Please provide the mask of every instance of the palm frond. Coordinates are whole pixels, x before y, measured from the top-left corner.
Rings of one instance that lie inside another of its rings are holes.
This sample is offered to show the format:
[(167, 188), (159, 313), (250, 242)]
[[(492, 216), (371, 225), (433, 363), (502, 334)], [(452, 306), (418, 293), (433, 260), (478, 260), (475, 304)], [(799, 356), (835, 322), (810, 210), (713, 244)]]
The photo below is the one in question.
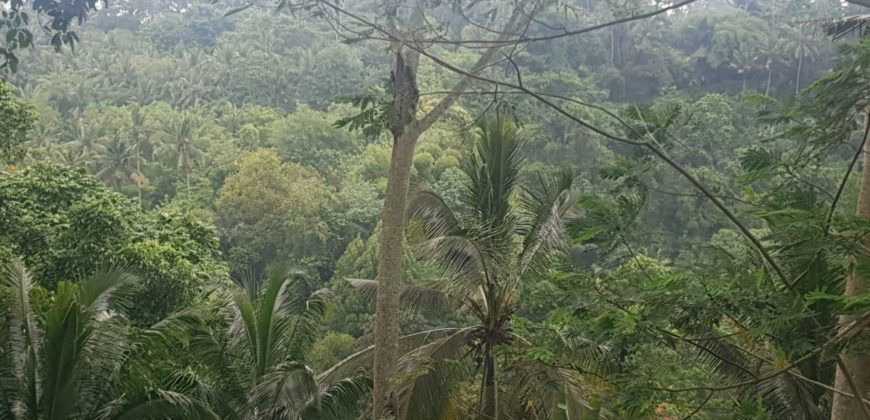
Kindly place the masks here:
[(467, 230), (451, 234), (435, 237), (422, 242), (417, 245), (420, 251), (419, 255), (421, 259), (438, 262), (446, 274), (451, 274), (451, 278), (462, 279), (467, 277), (478, 280), (466, 285), (474, 289), (493, 276), (489, 274), (494, 272), (497, 268), (493, 263), (490, 253)]
[[(579, 372), (597, 377), (602, 377), (612, 373), (614, 366), (614, 356), (611, 348), (597, 343), (584, 337), (574, 335), (564, 331), (556, 330), (544, 330), (537, 336), (544, 339), (543, 345), (557, 353), (563, 355), (570, 363), (571, 368)], [(526, 345), (532, 345), (527, 340), (521, 337), (517, 337), (519, 342)]]
[(151, 342), (173, 343), (182, 342), (186, 342), (190, 337), (192, 333), (200, 331), (204, 328), (202, 319), (196, 314), (190, 311), (185, 311), (172, 314), (161, 320), (144, 330), (141, 334), (145, 339)]
[(460, 166), (469, 178), (468, 188), (462, 200), (473, 213), (475, 219), (491, 226), (507, 226), (511, 224), (510, 199), (517, 185), (524, 160), (521, 151), (521, 141), (518, 127), (512, 123), (503, 121), (483, 122), (478, 127), (475, 152)]
[[(110, 416), (101, 417), (106, 419), (123, 420), (152, 419), (181, 418), (194, 418), (204, 420), (220, 420), (219, 416), (215, 413), (202, 401), (177, 392), (164, 390), (156, 390), (156, 397), (142, 400), (136, 403), (131, 403), (118, 412), (111, 412)], [(116, 406), (124, 401), (115, 402)]]
[(360, 376), (343, 379), (333, 384), (326, 384), (318, 383), (321, 388), (317, 403), (304, 410), (301, 416), (304, 419), (317, 420), (342, 419), (359, 411), (360, 400), (366, 396), (370, 391), (372, 387), (372, 382), (370, 378)]
[(135, 277), (118, 270), (110, 269), (99, 271), (92, 277), (83, 281), (79, 287), (70, 283), (60, 282), (53, 303), (44, 319), (45, 338), (41, 356), (44, 363), (42, 379), (41, 413), (48, 417), (56, 416), (64, 418), (94, 411), (107, 394), (102, 391), (112, 380), (128, 355), (122, 317), (108, 308), (109, 302), (118, 302), (120, 298), (119, 291), (136, 281)]
[(304, 302), (304, 309), (293, 317), (288, 330), (284, 333), (287, 339), (283, 345), (285, 347), (284, 360), (303, 360), (320, 333), (320, 324), (328, 306), (328, 301), (331, 297), (332, 293), (330, 289), (320, 289), (311, 294)]
[(111, 386), (117, 386), (120, 373), (133, 348), (127, 334), (127, 327), (126, 320), (117, 314), (102, 317), (97, 322), (91, 321), (82, 326), (81, 356), (78, 362), (76, 383), (77, 395), (65, 395), (61, 398), (72, 398), (76, 400), (77, 411), (81, 413), (90, 413), (96, 411), (111, 394)]
[(523, 247), (519, 257), (520, 275), (540, 259), (542, 263), (547, 263), (550, 253), (562, 250), (565, 243), (564, 235), (566, 222), (566, 218), (572, 217), (573, 202), (570, 192), (573, 181), (573, 176), (569, 168), (564, 168), (552, 177), (546, 178), (539, 173), (537, 177), (538, 184), (532, 188), (524, 188), (519, 201), (519, 205), (522, 216), (519, 223), (519, 231), (523, 237)]
[(139, 279), (134, 275), (121, 268), (108, 267), (99, 269), (95, 274), (83, 282), (79, 285), (78, 302), (87, 307), (92, 314), (96, 315), (107, 311), (110, 300), (114, 300), (112, 303), (115, 308), (123, 308), (127, 306), (122, 293), (125, 288), (135, 285)]
[(571, 335), (559, 330), (544, 330), (535, 337), (545, 341), (536, 344), (550, 350), (564, 358), (564, 362), (555, 362), (548, 357), (540, 357), (536, 347), (524, 337), (514, 334), (515, 340), (509, 351), (511, 363), (505, 365), (502, 369), (502, 382), (500, 399), (504, 418), (537, 418), (546, 417), (555, 411), (562, 400), (567, 404), (592, 408), (590, 401), (591, 393), (588, 389), (607, 382), (603, 379), (611, 370), (611, 360), (614, 356), (609, 348), (582, 337)]
[(263, 281), (245, 284), (256, 284), (258, 287), (247, 287), (234, 293), (230, 299), (231, 303), (228, 308), (232, 321), (229, 331), (230, 343), (235, 355), (240, 358), (240, 365), (251, 369), (251, 377), (254, 382), (271, 369), (285, 362), (303, 360), (311, 344), (316, 340), (320, 320), (325, 312), (331, 291), (324, 289), (309, 292), (311, 285), (304, 274), (298, 271), (281, 269), (268, 274)]
[[(455, 306), (449, 296), (442, 291), (431, 288), (408, 285), (403, 287), (400, 297), (400, 302), (403, 308), (431, 314), (444, 314)], [(352, 286), (366, 299), (374, 302), (377, 293), (378, 283), (376, 280), (361, 279), (345, 279)]]
[(303, 364), (293, 362), (279, 364), (264, 375), (251, 392), (250, 397), (250, 409), (255, 410), (251, 414), (258, 418), (281, 419), (296, 419), (298, 413), (317, 402), (319, 391), (313, 372)]
[[(323, 384), (337, 383), (345, 378), (358, 376), (362, 372), (367, 371), (372, 365), (374, 346), (370, 346), (350, 355), (327, 370), (317, 375), (317, 382)], [(429, 342), (456, 334), (461, 329), (457, 328), (439, 328), (401, 336), (399, 340), (399, 349), (400, 353), (410, 352)]]
[(283, 333), (285, 340), (280, 344), (283, 349), (283, 360), (303, 360), (320, 333), (320, 324), (332, 297), (332, 290), (325, 288), (313, 290), (314, 286), (309, 277), (303, 272), (296, 270), (281, 270), (286, 273), (288, 297), (287, 303), (283, 309), (285, 313), (287, 325)]
[(38, 364), (42, 335), (30, 302), (30, 294), (34, 284), (31, 275), (20, 260), (16, 260), (5, 267), (1, 280), (0, 298), (5, 308), (2, 312), (4, 323), (0, 325), (0, 399), (3, 403), (0, 413), (1, 417), (14, 418), (35, 415), (38, 411), (39, 394), (37, 388), (26, 385), (36, 383), (36, 375), (40, 368)]
[(826, 20), (821, 22), (822, 28), (835, 40), (843, 38), (847, 36), (862, 37), (868, 33), (868, 22), (870, 22), (870, 15), (863, 14)]
[(256, 310), (252, 301), (245, 292), (241, 291), (233, 294), (231, 298), (231, 305), (228, 305), (233, 320), (228, 332), (229, 332), (230, 344), (240, 358), (248, 358), (252, 367), (252, 376), (257, 376), (258, 364), (256, 357), (259, 353), (258, 348), (260, 341), (258, 335), (258, 325), (256, 319)]
[(446, 235), (461, 225), (459, 218), (447, 204), (442, 197), (432, 191), (420, 188), (415, 185), (412, 191), (409, 192), (409, 201), (407, 209), (407, 214), (410, 219), (416, 220), (421, 222), (427, 237), (436, 237)]
[(256, 349), (257, 371), (259, 375), (263, 374), (268, 369), (279, 362), (279, 343), (288, 323), (285, 309), (289, 302), (286, 292), (290, 278), (274, 275), (266, 278), (264, 290), (257, 303), (257, 316), (256, 320), (258, 345)]
[[(804, 420), (820, 420), (828, 418), (828, 409), (817, 404), (812, 385), (792, 375), (777, 375), (760, 383), (753, 389), (745, 390), (751, 395), (760, 395), (767, 410), (776, 418), (784, 418)], [(770, 375), (775, 368), (766, 364), (761, 370), (761, 375)]]
[(403, 418), (424, 419), (447, 419), (451, 413), (457, 413), (450, 408), (455, 404), (453, 392), (458, 381), (466, 376), (465, 365), (456, 361), (466, 353), (466, 347), (472, 328), (462, 328), (445, 337), (437, 339), (414, 349), (401, 357), (396, 375), (396, 389)]
[(370, 346), (348, 356), (325, 371), (318, 374), (315, 380), (321, 384), (333, 384), (338, 383), (346, 378), (359, 376), (362, 373), (367, 371), (372, 367), (374, 346)]
[(703, 369), (720, 376), (728, 383), (736, 383), (755, 378), (758, 374), (744, 354), (740, 349), (723, 339), (717, 340), (693, 341), (686, 342), (696, 349), (696, 360)]
[(765, 408), (776, 418), (788, 418), (810, 420), (826, 418), (827, 410), (816, 404), (817, 398), (811, 384), (799, 379), (801, 373), (797, 367), (791, 368), (797, 375), (771, 375), (777, 367), (755, 359), (749, 359), (740, 348), (724, 339), (692, 341), (687, 342), (697, 350), (697, 359), (701, 367), (724, 379), (724, 383), (730, 384), (753, 380), (762, 377), (770, 377), (756, 385), (744, 388), (742, 392), (753, 397), (760, 397)]
[(516, 368), (512, 374), (512, 380), (504, 381), (504, 385), (499, 391), (500, 410), (503, 418), (514, 419), (539, 418), (548, 418), (557, 406), (557, 397), (563, 392), (564, 386), (559, 378), (552, 376), (549, 367), (538, 364), (527, 364), (519, 367), (519, 372)]

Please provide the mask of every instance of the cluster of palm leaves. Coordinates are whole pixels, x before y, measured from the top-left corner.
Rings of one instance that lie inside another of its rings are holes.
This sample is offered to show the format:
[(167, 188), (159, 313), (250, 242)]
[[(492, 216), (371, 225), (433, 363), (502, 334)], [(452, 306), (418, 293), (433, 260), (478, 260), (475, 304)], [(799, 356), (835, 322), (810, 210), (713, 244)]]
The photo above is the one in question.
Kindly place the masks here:
[(345, 376), (339, 376), (330, 371), (317, 375), (303, 363), (310, 347), (317, 336), (319, 323), (326, 308), (328, 292), (324, 290), (313, 290), (302, 273), (291, 271), (284, 274), (269, 275), (261, 282), (246, 280), (242, 289), (233, 293), (230, 306), (229, 344), (221, 357), (230, 359), (217, 364), (228, 368), (222, 372), (220, 380), (224, 389), (228, 390), (227, 397), (235, 400), (234, 409), (224, 414), (225, 418), (304, 419), (338, 418), (353, 413), (358, 402), (368, 391), (370, 381), (353, 369)]
[(197, 145), (201, 137), (195, 114), (183, 111), (162, 127), (156, 127), (139, 105), (131, 105), (119, 109), (121, 115), (87, 119), (76, 111), (61, 127), (53, 127), (48, 124), (39, 124), (30, 137), (31, 153), (42, 154), (49, 159), (72, 166), (88, 167), (105, 183), (122, 192), (129, 188), (138, 193), (141, 202), (143, 191), (149, 182), (149, 174), (160, 170), (154, 168), (167, 168), (175, 170), (175, 179), (189, 187), (191, 174), (201, 153)]
[[(150, 390), (138, 389), (133, 381), (125, 384), (123, 367), (147, 343), (156, 344), (147, 337), (161, 337), (165, 330), (160, 326), (135, 334), (131, 332), (123, 314), (123, 308), (129, 304), (124, 298), (135, 284), (135, 277), (118, 271), (105, 270), (78, 284), (61, 283), (51, 301), (34, 301), (35, 282), (21, 263), (13, 263), (3, 274), (0, 295), (3, 301), (0, 361), (0, 419), (59, 419), (78, 418), (111, 419), (143, 418), (156, 413), (197, 416), (208, 414), (210, 410), (200, 401), (185, 394), (184, 390), (172, 386)], [(37, 305), (45, 307), (37, 310)]]
[[(298, 286), (305, 282), (297, 274), (271, 277), (260, 284), (235, 291), (229, 301), (226, 328), (207, 327), (200, 316), (190, 313), (175, 314), (147, 329), (137, 330), (128, 323), (125, 314), (133, 305), (126, 298), (138, 283), (137, 277), (120, 270), (103, 270), (78, 283), (61, 283), (51, 298), (44, 289), (39, 288), (20, 262), (13, 262), (1, 276), (0, 295), (3, 303), (0, 321), (0, 419), (101, 419), (192, 418), (328, 419), (354, 412), (357, 401), (368, 392), (368, 380), (355, 376), (316, 375), (302, 362), (307, 345), (315, 336), (312, 331), (324, 309), (322, 291), (306, 296)], [(148, 365), (155, 362), (155, 355), (189, 362), (180, 368), (167, 361), (171, 369), (156, 369)]]

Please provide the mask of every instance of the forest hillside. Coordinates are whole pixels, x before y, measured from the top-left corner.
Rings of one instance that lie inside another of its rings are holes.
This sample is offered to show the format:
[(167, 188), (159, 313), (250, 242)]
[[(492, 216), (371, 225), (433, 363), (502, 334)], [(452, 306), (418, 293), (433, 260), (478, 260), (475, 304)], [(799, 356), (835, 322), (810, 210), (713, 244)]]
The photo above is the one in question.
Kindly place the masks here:
[(0, 2), (0, 224), (0, 419), (565, 419), (870, 419), (870, 101), (870, 4), (862, 1), (756, 0), (613, 1), (607, 0), (113, 0)]

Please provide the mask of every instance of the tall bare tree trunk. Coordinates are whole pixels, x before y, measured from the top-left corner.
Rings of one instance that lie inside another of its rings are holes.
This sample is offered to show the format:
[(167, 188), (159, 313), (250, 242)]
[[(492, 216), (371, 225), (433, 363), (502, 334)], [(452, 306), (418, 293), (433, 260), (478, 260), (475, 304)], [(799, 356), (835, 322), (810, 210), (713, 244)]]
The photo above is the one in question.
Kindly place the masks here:
[(492, 347), (486, 343), (483, 358), (483, 368), (481, 396), (481, 407), (480, 411), (481, 415), (481, 419), (490, 420), (497, 420), (498, 416), (497, 389), (495, 379), (495, 361), (492, 352)]
[(771, 12), (768, 30), (767, 47), (766, 51), (767, 55), (766, 66), (768, 71), (767, 80), (765, 91), (765, 96), (769, 96), (772, 78), (772, 65), (773, 67), (772, 52), (773, 48), (771, 44), (771, 40), (774, 37), (776, 25), (776, 0), (771, 0)]
[[(854, 329), (858, 334), (857, 340), (840, 353), (835, 382), (835, 388), (839, 391), (853, 395), (857, 393), (859, 398), (870, 398), (870, 330), (867, 319), (860, 321), (865, 324)], [(836, 392), (833, 397), (831, 420), (854, 420), (867, 417), (867, 409), (860, 399), (848, 397)], [(870, 142), (865, 141), (863, 157), (862, 186), (860, 191), (857, 212), (857, 218), (864, 220), (870, 220)], [(854, 271), (846, 280), (844, 296), (855, 296), (870, 292), (868, 280), (861, 277)], [(856, 321), (860, 320), (863, 316), (841, 316), (841, 324), (845, 327)], [(870, 124), (870, 109), (865, 120), (865, 124)], [(870, 246), (870, 238), (865, 238), (864, 247)]]
[(404, 237), (405, 215), (411, 169), (418, 133), (412, 132), (394, 139), (394, 144), (384, 204), (378, 273), (378, 287), (375, 324), (374, 385), (374, 410), (378, 419), (386, 413), (396, 414), (398, 408), (394, 397), (390, 393), (389, 380), (392, 376), (397, 362), (398, 342), (400, 333), (399, 316), (399, 298), (403, 280), (402, 250)]
[(610, 28), (610, 33), (610, 55), (611, 65), (615, 67), (615, 48), (616, 44), (615, 37), (615, 26)]
[(403, 283), (403, 248), (406, 207), (411, 171), (416, 143), (420, 133), (414, 123), (419, 97), (416, 76), (419, 54), (402, 52), (401, 46), (393, 46), (398, 48), (392, 64), (393, 103), (391, 111), (391, 131), (393, 138), (393, 147), (381, 222), (382, 228), (377, 276), (379, 285), (377, 295), (375, 326), (374, 383), (373, 398), (375, 419), (387, 414), (395, 416), (398, 412), (395, 397), (391, 395), (389, 383), (396, 366), (400, 331), (399, 318), (399, 296)]
[(800, 87), (800, 81), (802, 69), (803, 58), (803, 50), (801, 46), (801, 50), (799, 54), (797, 72), (796, 76), (795, 89), (795, 94), (799, 93)]
[(136, 179), (138, 199), (138, 204), (141, 211), (142, 208), (142, 176), (140, 168), (141, 158), (141, 144), (138, 134), (136, 137)]

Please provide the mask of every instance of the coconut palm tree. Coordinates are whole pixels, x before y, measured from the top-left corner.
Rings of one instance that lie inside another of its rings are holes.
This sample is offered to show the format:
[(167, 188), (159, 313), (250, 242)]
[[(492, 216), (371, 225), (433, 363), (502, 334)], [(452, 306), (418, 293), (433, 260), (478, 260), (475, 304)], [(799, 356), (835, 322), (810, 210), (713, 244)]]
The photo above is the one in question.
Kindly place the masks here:
[(164, 140), (163, 144), (157, 148), (155, 152), (159, 155), (163, 155), (171, 158), (175, 163), (175, 167), (181, 174), (185, 181), (188, 191), (190, 187), (190, 174), (193, 168), (194, 159), (199, 155), (199, 150), (193, 143), (196, 133), (196, 128), (193, 120), (190, 115), (185, 113), (178, 119), (171, 122), (165, 129), (163, 134)]
[(28, 133), (29, 140), (25, 143), (29, 150), (38, 149), (44, 150), (46, 155), (51, 156), (53, 152), (54, 147), (58, 144), (58, 140), (61, 136), (61, 130), (55, 125), (51, 125), (41, 121), (39, 121)]
[(73, 74), (68, 79), (61, 82), (62, 86), (57, 86), (56, 93), (57, 108), (63, 115), (68, 116), (81, 115), (87, 106), (95, 102), (93, 93), (97, 91), (95, 81), (90, 77)]
[(769, 97), (772, 82), (774, 66), (782, 63), (781, 55), (783, 48), (783, 41), (772, 29), (768, 31), (760, 50), (765, 58), (764, 67), (767, 71), (767, 79), (764, 95)]
[(496, 346), (511, 344), (516, 339), (510, 331), (509, 322), (517, 307), (517, 287), (526, 280), (552, 255), (560, 250), (563, 243), (564, 221), (571, 216), (572, 201), (570, 197), (571, 173), (563, 172), (550, 180), (538, 175), (538, 188), (523, 188), (519, 183), (524, 161), (520, 152), (521, 141), (517, 127), (510, 123), (500, 122), (483, 125), (479, 128), (476, 149), (462, 167), (469, 181), (463, 200), (464, 208), (451, 210), (436, 193), (420, 191), (412, 204), (415, 218), (423, 224), (426, 238), (420, 245), (425, 258), (437, 261), (447, 268), (449, 277), (433, 285), (447, 296), (458, 300), (477, 319), (470, 342), (476, 362), (482, 366), (482, 380), (480, 390), (480, 412), (488, 418), (498, 418), (497, 404), (496, 363), (493, 352)]
[[(196, 418), (217, 418), (203, 401), (187, 394), (177, 382), (167, 381), (167, 387), (154, 389), (155, 378), (150, 378), (151, 388), (133, 387), (123, 381), (136, 382), (136, 378), (124, 378), (124, 366), (141, 348), (135, 335), (131, 333), (124, 316), (125, 297), (137, 281), (135, 277), (120, 271), (104, 270), (77, 284), (61, 282), (43, 313), (37, 312), (31, 298), (35, 283), (20, 261), (14, 261), (0, 275), (0, 384), (0, 418), (53, 420), (80, 419)], [(154, 337), (164, 336), (165, 327), (175, 322), (163, 322), (143, 334)]]
[[(147, 124), (147, 119), (140, 106), (136, 105), (129, 106), (131, 124), (130, 129), (130, 135), (135, 145), (136, 157), (136, 176), (134, 180), (137, 186), (138, 204), (142, 208), (142, 185), (148, 179), (141, 173), (141, 165), (146, 157), (142, 155), (149, 156), (153, 153), (153, 146), (147, 138), (149, 134), (149, 130)], [(147, 146), (147, 153), (143, 153), (143, 147)]]
[(197, 107), (206, 102), (211, 100), (214, 89), (210, 81), (205, 79), (204, 75), (195, 75), (192, 77), (185, 77), (178, 79), (173, 89), (170, 91), (173, 96), (173, 103), (177, 109), (184, 109), (190, 107)]
[(66, 119), (63, 128), (60, 133), (60, 139), (63, 143), (81, 146), (84, 150), (93, 151), (95, 141), (104, 137), (107, 135), (107, 127), (99, 122), (88, 121), (78, 113), (70, 118)]
[(154, 81), (155, 80), (149, 78), (147, 79), (136, 79), (133, 83), (128, 100), (128, 102), (143, 106), (155, 101), (165, 95), (167, 88)]
[(798, 28), (798, 33), (795, 35), (786, 39), (783, 44), (783, 50), (790, 52), (797, 61), (797, 66), (795, 80), (795, 94), (800, 90), (802, 73), (804, 60), (808, 57), (813, 62), (820, 52), (819, 43), (807, 32), (805, 24)]
[(228, 389), (227, 395), (235, 396), (231, 412), (224, 415), (229, 418), (284, 419), (331, 419), (355, 411), (358, 400), (369, 392), (369, 379), (353, 374), (342, 377), (334, 375), (317, 375), (303, 363), (309, 348), (317, 338), (319, 323), (326, 307), (326, 290), (312, 290), (305, 276), (298, 272), (276, 270), (261, 281), (246, 279), (227, 301), (231, 321), (226, 331), (229, 341), (223, 366), (232, 367), (221, 375), (224, 389)]
[(750, 45), (746, 43), (739, 43), (736, 48), (732, 51), (729, 63), (729, 67), (735, 69), (742, 77), (742, 88), (741, 92), (745, 94), (746, 87), (747, 75), (755, 66), (758, 59), (758, 52)]
[(53, 149), (50, 156), (53, 161), (69, 166), (81, 166), (88, 167), (95, 159), (93, 151), (89, 150), (84, 146), (75, 142), (71, 142), (60, 145), (58, 148)]
[[(533, 183), (527, 186), (520, 183), (524, 161), (520, 151), (521, 143), (519, 128), (508, 122), (483, 123), (478, 129), (475, 150), (461, 167), (468, 180), (460, 208), (452, 208), (436, 193), (422, 189), (414, 193), (409, 212), (422, 237), (416, 246), (421, 258), (438, 263), (443, 269), (444, 277), (419, 286), (406, 286), (402, 294), (403, 303), (409, 307), (455, 307), (467, 315), (470, 322), (466, 327), (439, 330), (408, 336), (403, 339), (412, 343), (423, 341), (422, 345), (408, 345), (397, 376), (414, 378), (399, 384), (394, 392), (401, 400), (399, 418), (432, 418), (431, 414), (411, 413), (415, 407), (425, 406), (429, 412), (451, 402), (435, 389), (446, 389), (461, 371), (443, 360), (469, 355), (481, 374), (477, 407), (472, 409), (480, 418), (493, 419), (512, 416), (523, 410), (521, 418), (542, 413), (546, 417), (554, 407), (552, 387), (543, 386), (544, 381), (566, 382), (572, 375), (540, 365), (512, 366), (511, 370), (524, 378), (512, 384), (500, 384), (495, 349), (500, 346), (525, 346), (530, 344), (511, 330), (510, 321), (517, 308), (519, 286), (533, 278), (562, 250), (564, 225), (572, 215), (571, 174), (565, 170), (552, 177), (536, 175)], [(377, 288), (377, 281), (353, 279), (349, 281), (366, 295), (373, 296)], [(449, 418), (452, 409), (444, 408), (440, 414)], [(556, 393), (563, 393), (566, 387), (556, 387)], [(414, 373), (422, 368), (429, 374)], [(521, 401), (536, 401), (531, 406)]]
[(98, 144), (96, 148), (99, 154), (98, 165), (99, 169), (96, 175), (102, 180), (120, 192), (127, 181), (135, 180), (138, 188), (140, 185), (141, 173), (139, 172), (140, 160), (137, 144), (125, 141), (117, 133), (104, 141)]

